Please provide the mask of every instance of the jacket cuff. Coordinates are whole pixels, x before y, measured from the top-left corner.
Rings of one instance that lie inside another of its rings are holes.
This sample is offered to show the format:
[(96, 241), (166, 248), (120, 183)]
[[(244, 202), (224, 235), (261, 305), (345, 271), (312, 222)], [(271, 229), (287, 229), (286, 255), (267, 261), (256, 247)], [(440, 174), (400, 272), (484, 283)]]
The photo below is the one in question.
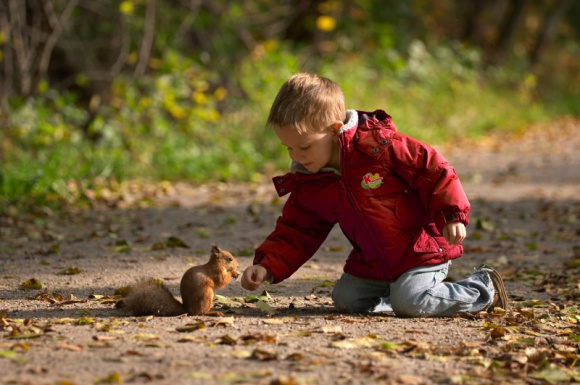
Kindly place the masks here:
[(274, 262), (268, 258), (260, 258), (262, 259), (255, 258), (253, 265), (260, 265), (266, 269), (270, 275), (271, 279), (268, 283), (274, 284), (278, 283), (282, 281), (287, 278), (282, 270), (284, 270), (284, 266), (282, 266)]
[(435, 219), (435, 224), (438, 230), (442, 233), (443, 229), (448, 223), (459, 222), (463, 223), (466, 227), (469, 223), (468, 214), (461, 212), (440, 212)]

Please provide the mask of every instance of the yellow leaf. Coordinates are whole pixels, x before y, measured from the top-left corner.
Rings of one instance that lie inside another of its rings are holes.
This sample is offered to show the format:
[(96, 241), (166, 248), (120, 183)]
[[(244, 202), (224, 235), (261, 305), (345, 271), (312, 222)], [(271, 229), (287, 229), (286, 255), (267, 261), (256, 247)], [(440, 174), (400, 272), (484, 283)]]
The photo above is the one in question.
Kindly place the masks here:
[(220, 101), (226, 98), (228, 92), (227, 91), (224, 87), (218, 87), (214, 92), (214, 98), (218, 101)]
[(364, 337), (356, 339), (336, 341), (332, 342), (330, 346), (343, 349), (347, 349), (366, 348), (373, 347), (381, 344), (382, 342), (377, 340), (376, 338), (372, 338), (367, 336), (368, 337)]
[(32, 278), (20, 284), (20, 289), (25, 290), (39, 290), (42, 288), (42, 284), (36, 278)]
[(11, 350), (0, 350), (0, 358), (6, 358), (10, 359), (15, 357), (17, 353)]
[(138, 334), (134, 336), (132, 337), (143, 341), (147, 341), (158, 340), (159, 338), (157, 335), (145, 333), (143, 334)]
[(207, 97), (203, 92), (199, 91), (194, 91), (192, 94), (192, 100), (196, 103), (200, 105), (203, 105), (207, 103), (208, 101)]
[(179, 327), (176, 328), (176, 331), (182, 333), (186, 332), (190, 332), (199, 330), (207, 328), (206, 327), (205, 322), (202, 320), (198, 320), (197, 322), (193, 323), (189, 323), (183, 326)]
[(327, 325), (325, 326), (321, 326), (320, 329), (321, 332), (326, 334), (327, 333), (342, 333), (342, 327), (339, 325)]
[(320, 30), (326, 32), (332, 31), (335, 27), (336, 25), (336, 21), (333, 17), (325, 15), (322, 15), (317, 18), (316, 23), (316, 27)]
[(98, 382), (107, 383), (122, 383), (123, 381), (121, 375), (117, 373), (111, 373), (109, 376), (102, 379)]
[(234, 325), (234, 317), (232, 316), (230, 317), (222, 317), (212, 326), (216, 327), (219, 326), (223, 326)]
[(196, 379), (206, 380), (210, 380), (212, 377), (210, 374), (202, 372), (191, 372), (186, 375), (187, 378)]
[(132, 1), (122, 1), (119, 7), (120, 12), (126, 15), (128, 15), (132, 13), (134, 9), (134, 5)]
[(40, 94), (45, 93), (48, 89), (48, 83), (44, 80), (43, 80), (39, 82), (37, 89)]
[(232, 356), (239, 359), (244, 359), (248, 358), (252, 356), (252, 352), (245, 350), (235, 350), (230, 353), (231, 357)]

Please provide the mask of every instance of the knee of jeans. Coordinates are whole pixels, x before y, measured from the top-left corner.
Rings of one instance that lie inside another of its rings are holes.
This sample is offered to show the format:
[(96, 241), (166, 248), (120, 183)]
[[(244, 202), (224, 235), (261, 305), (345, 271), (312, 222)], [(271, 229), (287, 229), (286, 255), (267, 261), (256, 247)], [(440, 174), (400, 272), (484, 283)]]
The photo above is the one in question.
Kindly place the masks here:
[(414, 301), (410, 298), (395, 298), (391, 297), (391, 305), (396, 316), (401, 317), (407, 318), (411, 318), (424, 317), (425, 315), (423, 305), (420, 301)]
[(349, 301), (345, 296), (340, 293), (340, 290), (337, 290), (336, 287), (335, 288), (332, 292), (332, 299), (335, 307), (339, 310), (348, 312), (352, 313), (353, 311), (351, 304), (352, 301)]

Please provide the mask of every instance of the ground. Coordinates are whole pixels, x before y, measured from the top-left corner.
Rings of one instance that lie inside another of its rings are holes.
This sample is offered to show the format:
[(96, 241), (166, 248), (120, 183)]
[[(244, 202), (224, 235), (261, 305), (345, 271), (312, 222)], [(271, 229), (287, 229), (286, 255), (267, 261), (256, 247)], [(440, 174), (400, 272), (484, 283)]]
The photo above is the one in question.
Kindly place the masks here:
[(180, 277), (189, 266), (206, 262), (211, 242), (236, 254), (242, 270), (251, 264), (251, 252), (271, 230), (283, 203), (267, 182), (248, 185), (214, 184), (199, 186), (161, 184), (147, 191), (129, 188), (119, 197), (104, 190), (88, 196), (94, 207), (71, 209), (66, 215), (41, 208), (34, 216), (13, 214), (0, 219), (0, 384), (82, 384), (105, 383), (203, 384), (220, 383), (285, 384), (491, 384), (539, 384), (580, 382), (579, 358), (580, 340), (580, 226), (579, 172), (580, 122), (563, 120), (554, 125), (529, 129), (525, 134), (443, 146), (439, 149), (456, 168), (473, 207), (464, 256), (452, 264), (451, 279), (462, 279), (483, 261), (502, 272), (511, 302), (511, 310), (433, 319), (401, 319), (388, 312), (374, 315), (347, 315), (334, 311), (330, 297), (333, 284), (340, 275), (349, 246), (339, 231), (333, 231), (319, 252), (288, 281), (252, 292), (243, 291), (238, 280), (217, 292), (215, 306), (224, 316), (132, 317), (115, 309), (115, 291), (144, 277), (160, 277), (176, 295)]

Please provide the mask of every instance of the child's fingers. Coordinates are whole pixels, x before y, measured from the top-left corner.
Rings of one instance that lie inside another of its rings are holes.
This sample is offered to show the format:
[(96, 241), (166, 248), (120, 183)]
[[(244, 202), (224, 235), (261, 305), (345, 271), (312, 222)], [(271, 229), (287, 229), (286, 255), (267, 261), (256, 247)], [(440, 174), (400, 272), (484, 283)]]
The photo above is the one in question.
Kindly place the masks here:
[(254, 268), (255, 267), (250, 267), (245, 270), (242, 276), (242, 287), (246, 289), (251, 291), (256, 290), (259, 286), (261, 282), (261, 280), (259, 277), (259, 271)]
[(461, 223), (453, 223), (444, 227), (443, 231), (443, 235), (447, 242), (452, 245), (461, 243), (466, 237), (466, 233), (465, 226)]

